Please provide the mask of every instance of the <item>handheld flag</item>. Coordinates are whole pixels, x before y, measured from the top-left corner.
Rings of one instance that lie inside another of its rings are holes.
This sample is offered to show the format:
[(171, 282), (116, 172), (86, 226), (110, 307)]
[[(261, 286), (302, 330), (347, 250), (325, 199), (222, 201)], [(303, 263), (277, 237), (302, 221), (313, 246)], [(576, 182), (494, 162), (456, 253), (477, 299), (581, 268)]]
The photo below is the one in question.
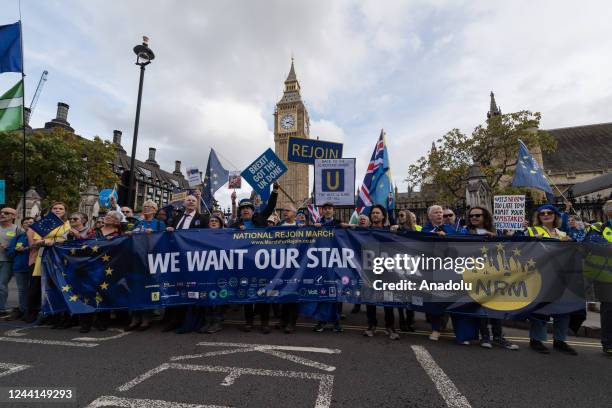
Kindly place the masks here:
[(227, 182), (229, 175), (229, 171), (224, 168), (217, 157), (215, 151), (211, 148), (203, 184), (201, 200), (204, 208), (210, 211), (213, 207), (213, 194)]
[(21, 39), (21, 26), (20, 22), (15, 22), (17, 23), (0, 26), (0, 73), (7, 72), (23, 72), (23, 61)]
[(312, 220), (314, 223), (318, 223), (320, 221), (321, 217), (318, 207), (317, 207), (313, 204), (311, 203), (307, 205), (308, 210)]
[(356, 210), (358, 214), (369, 214), (370, 207), (377, 203), (388, 209), (395, 209), (395, 198), (391, 180), (390, 166), (386, 144), (384, 130), (382, 130), (371, 157), (364, 179), (359, 191)]
[(21, 80), (8, 91), (0, 97), (0, 131), (7, 132), (16, 130), (22, 128), (23, 124), (23, 81)]
[(553, 193), (551, 186), (546, 179), (542, 170), (533, 157), (524, 143), (519, 139), (519, 149), (516, 167), (512, 185), (514, 187), (530, 187), (538, 189), (550, 194)]
[(58, 227), (63, 225), (64, 221), (52, 212), (49, 212), (47, 215), (37, 222), (31, 225), (30, 228), (43, 238), (49, 234), (52, 231)]

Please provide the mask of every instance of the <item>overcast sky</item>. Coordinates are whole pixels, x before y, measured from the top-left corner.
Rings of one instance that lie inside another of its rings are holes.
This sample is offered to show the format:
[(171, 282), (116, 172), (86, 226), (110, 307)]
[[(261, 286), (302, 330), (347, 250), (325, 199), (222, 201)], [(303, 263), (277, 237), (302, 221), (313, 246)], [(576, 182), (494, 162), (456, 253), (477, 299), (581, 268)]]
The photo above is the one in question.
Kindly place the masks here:
[[(146, 34), (157, 57), (146, 72), (137, 158), (145, 160), (149, 147), (157, 147), (157, 159), (163, 168), (172, 172), (175, 160), (204, 168), (211, 145), (228, 169), (242, 169), (273, 143), (273, 113), (294, 55), (296, 71), (311, 119), (311, 136), (344, 143), (344, 157), (357, 157), (357, 184), (361, 179), (381, 128), (385, 128), (394, 178), (401, 192), (406, 190), (405, 178), (408, 166), (426, 152), (433, 141), (454, 127), (468, 132), (484, 121), (489, 105), (489, 92), (493, 90), (503, 113), (527, 109), (541, 112), (543, 129), (612, 121), (612, 4), (608, 1), (364, 1), (216, 1), (22, 0), (26, 75), (26, 101), (28, 105), (43, 69), (50, 74), (30, 124), (38, 128), (55, 116), (58, 100), (70, 104), (69, 121), (79, 134), (91, 138), (95, 135), (111, 140), (113, 128), (123, 130), (123, 146), (130, 152), (138, 83), (138, 70), (132, 49)], [(1, 0), (0, 25), (19, 20), (18, 0)], [(0, 89), (7, 90), (19, 77), (7, 73), (0, 76)], [(217, 196), (225, 206), (227, 195), (221, 191)], [(242, 189), (240, 195), (248, 195), (250, 190)]]

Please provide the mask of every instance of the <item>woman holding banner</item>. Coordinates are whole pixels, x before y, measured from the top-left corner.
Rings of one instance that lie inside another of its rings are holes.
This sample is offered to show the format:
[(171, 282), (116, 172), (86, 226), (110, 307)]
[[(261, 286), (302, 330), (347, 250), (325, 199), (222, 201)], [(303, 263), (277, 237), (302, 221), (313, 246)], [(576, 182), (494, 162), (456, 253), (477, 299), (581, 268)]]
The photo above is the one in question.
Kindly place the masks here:
[[(481, 337), (480, 344), (483, 348), (491, 349), (494, 345), (511, 350), (519, 350), (518, 345), (512, 343), (504, 338), (502, 328), (502, 323), (500, 319), (489, 318), (485, 317), (478, 319), (464, 317), (463, 320), (469, 324), (469, 322), (475, 322)], [(475, 206), (468, 211), (467, 218), (467, 224), (461, 232), (462, 234), (477, 235), (482, 235), (492, 237), (498, 235), (494, 227), (492, 214), (487, 208)], [(458, 326), (456, 329), (456, 337), (460, 337), (457, 334)], [(455, 320), (453, 320), (453, 326), (455, 327)], [(490, 323), (491, 331), (489, 328)]]
[[(534, 215), (533, 226), (527, 228), (527, 234), (532, 237), (554, 239), (565, 241), (571, 240), (566, 233), (560, 230), (562, 221), (560, 212), (554, 206), (547, 204), (539, 207)], [(572, 355), (577, 355), (576, 350), (567, 344), (566, 340), (570, 322), (570, 314), (561, 314), (559, 315), (553, 315), (553, 327), (554, 335), (553, 348), (561, 352)], [(530, 337), (530, 347), (537, 352), (544, 354), (550, 353), (549, 349), (542, 343), (547, 340), (547, 335), (546, 324), (548, 320), (548, 316), (535, 315), (529, 318), (531, 323), (529, 335)]]
[(28, 240), (28, 245), (31, 249), (30, 253), (29, 264), (32, 269), (32, 274), (28, 290), (28, 317), (25, 322), (32, 323), (36, 321), (41, 308), (41, 287), (42, 265), (42, 256), (44, 247), (51, 246), (65, 241), (69, 232), (71, 227), (67, 217), (67, 207), (65, 203), (57, 201), (51, 205), (50, 213), (51, 212), (64, 221), (64, 224), (59, 226), (51, 231), (43, 237), (39, 235), (31, 229), (27, 230)]

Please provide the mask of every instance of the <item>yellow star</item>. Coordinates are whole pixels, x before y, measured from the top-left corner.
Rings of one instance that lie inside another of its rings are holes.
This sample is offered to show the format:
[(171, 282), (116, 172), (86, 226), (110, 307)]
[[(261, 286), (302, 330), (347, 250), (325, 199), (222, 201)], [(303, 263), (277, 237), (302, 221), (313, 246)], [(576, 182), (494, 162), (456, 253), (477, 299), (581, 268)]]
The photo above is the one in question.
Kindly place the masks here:
[(484, 246), (480, 248), (482, 254), (486, 254), (488, 251), (487, 247), (485, 246)]
[(95, 245), (97, 246), (95, 246), (91, 248), (94, 253), (98, 251), (99, 247), (100, 246)]
[(101, 258), (104, 262), (108, 262), (110, 260), (110, 256), (107, 254), (103, 255)]
[(503, 251), (504, 249), (504, 247), (500, 242), (496, 247), (498, 251)]
[(62, 287), (62, 291), (64, 292), (68, 292), (68, 291), (73, 288), (69, 285), (66, 285)]
[(67, 258), (63, 258), (65, 259), (63, 261), (64, 265), (68, 265), (68, 261), (69, 262)]
[(528, 266), (531, 267), (535, 267), (536, 263), (533, 258), (530, 258), (527, 263)]
[(98, 293), (96, 293), (96, 295), (95, 299), (97, 304), (99, 304), (103, 300), (102, 296)]
[(87, 249), (89, 247), (85, 244), (80, 248), (83, 250)]
[(76, 255), (76, 248), (75, 250), (74, 248), (70, 250), (71, 255)]
[(73, 295), (69, 297), (69, 300), (73, 302), (76, 302), (78, 298), (78, 296), (77, 295)]
[(104, 281), (101, 285), (100, 283), (100, 287), (102, 290), (106, 290), (108, 288), (109, 284), (105, 282)]
[(513, 254), (517, 257), (519, 257), (521, 254), (521, 252), (519, 248), (515, 248), (513, 251)]
[(85, 297), (84, 299), (83, 297), (83, 301), (86, 305), (89, 301), (89, 298)]
[(109, 267), (105, 270), (106, 276), (112, 276), (113, 269)]

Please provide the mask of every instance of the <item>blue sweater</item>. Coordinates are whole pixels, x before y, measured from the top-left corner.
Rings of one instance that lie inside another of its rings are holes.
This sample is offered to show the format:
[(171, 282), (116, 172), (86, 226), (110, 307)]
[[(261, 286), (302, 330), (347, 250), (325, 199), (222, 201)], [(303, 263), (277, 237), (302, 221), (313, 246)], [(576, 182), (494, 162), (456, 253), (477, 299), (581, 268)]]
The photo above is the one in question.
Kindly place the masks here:
[(12, 269), (14, 273), (22, 273), (29, 272), (28, 262), (29, 258), (29, 250), (19, 251), (16, 250), (17, 247), (28, 247), (28, 239), (26, 233), (22, 233), (12, 238), (6, 250), (9, 257), (13, 261)]

